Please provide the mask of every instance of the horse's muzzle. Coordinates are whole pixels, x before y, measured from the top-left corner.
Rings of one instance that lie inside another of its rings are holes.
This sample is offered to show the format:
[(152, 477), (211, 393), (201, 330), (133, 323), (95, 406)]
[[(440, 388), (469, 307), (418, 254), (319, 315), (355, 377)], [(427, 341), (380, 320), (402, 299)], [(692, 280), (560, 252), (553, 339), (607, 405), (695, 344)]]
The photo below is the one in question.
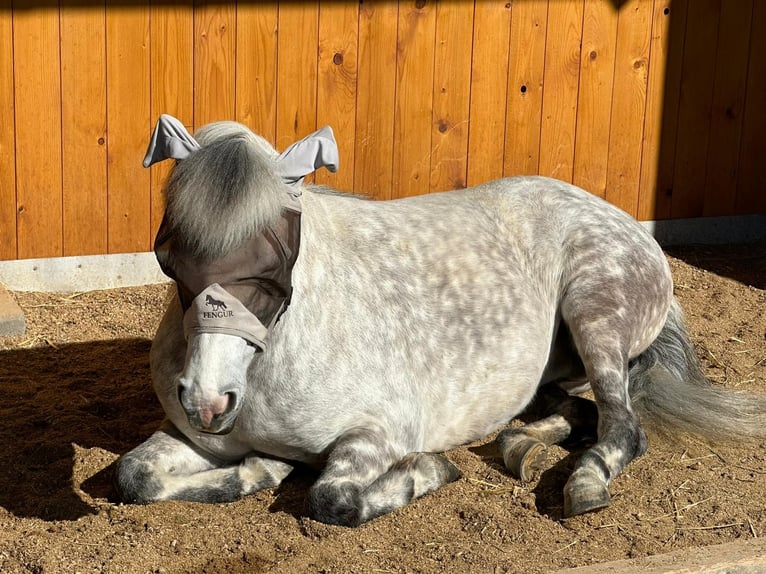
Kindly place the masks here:
[(198, 431), (213, 434), (227, 434), (232, 430), (238, 414), (240, 405), (238, 393), (233, 391), (225, 392), (215, 397), (205, 400), (192, 400), (183, 385), (179, 385), (178, 392), (179, 401), (187, 416), (188, 421), (191, 427)]

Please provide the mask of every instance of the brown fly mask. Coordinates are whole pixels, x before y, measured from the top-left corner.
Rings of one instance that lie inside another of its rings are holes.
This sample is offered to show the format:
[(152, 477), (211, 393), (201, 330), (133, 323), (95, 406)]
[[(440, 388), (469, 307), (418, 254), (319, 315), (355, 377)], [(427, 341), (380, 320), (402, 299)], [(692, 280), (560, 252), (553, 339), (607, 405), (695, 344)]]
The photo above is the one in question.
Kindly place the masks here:
[[(264, 350), (269, 329), (277, 322), (289, 303), (292, 290), (292, 270), (299, 253), (301, 214), (301, 186), (304, 176), (323, 166), (335, 173), (338, 165), (338, 150), (331, 127), (325, 127), (290, 146), (281, 155), (263, 145), (264, 156), (271, 160), (274, 172), (285, 185), (278, 209), (279, 216), (236, 245), (213, 255), (200, 253), (181, 238), (171, 216), (166, 212), (155, 239), (154, 250), (162, 271), (175, 281), (184, 315), (184, 332), (186, 337), (200, 333), (222, 333), (241, 337), (260, 350)], [(191, 136), (180, 121), (170, 115), (162, 115), (157, 123), (143, 163), (145, 167), (168, 158), (177, 160), (176, 168), (206, 147)], [(241, 132), (248, 133), (244, 127), (227, 122)], [(219, 185), (225, 186), (232, 183), (223, 178)], [(221, 158), (221, 165), (225, 165), (226, 158)]]

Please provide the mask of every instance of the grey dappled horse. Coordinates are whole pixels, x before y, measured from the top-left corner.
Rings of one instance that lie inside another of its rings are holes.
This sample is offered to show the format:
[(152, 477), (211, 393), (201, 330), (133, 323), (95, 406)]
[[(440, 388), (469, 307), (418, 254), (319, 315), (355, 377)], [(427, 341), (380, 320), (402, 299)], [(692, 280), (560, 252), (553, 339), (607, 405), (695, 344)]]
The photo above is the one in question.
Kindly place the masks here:
[[(249, 240), (267, 232), (279, 237), (287, 211), (300, 212), (299, 248), (288, 281), (258, 285), (289, 304), (259, 320), (268, 336), (262, 340), (222, 329), (185, 329), (193, 298), (206, 289), (206, 280), (193, 287), (179, 280), (179, 295), (168, 306), (151, 349), (151, 376), (168, 420), (145, 442), (118, 459), (115, 483), (124, 501), (144, 503), (163, 500), (230, 501), (280, 483), (298, 461), (323, 469), (307, 495), (310, 515), (325, 522), (354, 526), (383, 514), (458, 478), (459, 472), (441, 452), (496, 432), (533, 403), (542, 420), (501, 432), (496, 443), (511, 475), (529, 481), (543, 465), (547, 446), (575, 437), (591, 437), (596, 443), (582, 455), (564, 488), (565, 515), (571, 516), (609, 505), (609, 484), (630, 461), (644, 452), (648, 444), (638, 419), (717, 439), (766, 434), (766, 400), (714, 387), (702, 375), (674, 296), (670, 271), (659, 245), (636, 221), (608, 203), (568, 183), (540, 177), (513, 177), (462, 190), (383, 202), (369, 201), (320, 187), (294, 185), (307, 171), (288, 177), (274, 148), (243, 126), (228, 122), (202, 128), (180, 155), (162, 154), (180, 159), (168, 181), (166, 223), (177, 249), (165, 262), (170, 272), (215, 266)], [(242, 276), (215, 292), (222, 297), (248, 278)], [(596, 403), (577, 395), (591, 388)]]

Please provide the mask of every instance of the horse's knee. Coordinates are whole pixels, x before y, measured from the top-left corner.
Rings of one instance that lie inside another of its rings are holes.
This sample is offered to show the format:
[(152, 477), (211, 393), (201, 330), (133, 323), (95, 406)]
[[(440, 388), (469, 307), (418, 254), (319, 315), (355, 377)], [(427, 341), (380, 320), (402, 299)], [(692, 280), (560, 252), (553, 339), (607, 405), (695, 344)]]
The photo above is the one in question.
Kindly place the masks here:
[(113, 479), (113, 483), (118, 495), (122, 501), (130, 503), (143, 504), (158, 500), (162, 487), (161, 482), (152, 469), (150, 464), (140, 458), (133, 452), (129, 452), (118, 459), (115, 464)]
[(312, 486), (308, 494), (308, 507), (310, 516), (316, 520), (330, 524), (353, 527), (359, 525), (363, 521), (362, 517), (360, 496), (361, 490), (360, 486), (351, 482), (346, 482), (339, 484), (320, 482)]

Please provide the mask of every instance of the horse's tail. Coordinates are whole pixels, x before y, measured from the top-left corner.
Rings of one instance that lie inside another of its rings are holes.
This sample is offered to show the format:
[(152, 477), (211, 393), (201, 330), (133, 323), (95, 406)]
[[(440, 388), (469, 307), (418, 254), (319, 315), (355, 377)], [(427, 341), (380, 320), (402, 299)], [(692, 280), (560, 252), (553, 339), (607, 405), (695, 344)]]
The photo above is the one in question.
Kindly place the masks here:
[(766, 396), (751, 394), (714, 385), (704, 376), (691, 341), (684, 326), (681, 308), (674, 299), (662, 332), (648, 349), (631, 362), (629, 371), (631, 400), (635, 410), (648, 427), (664, 434), (690, 433), (709, 440), (718, 441), (728, 441), (766, 437)]

